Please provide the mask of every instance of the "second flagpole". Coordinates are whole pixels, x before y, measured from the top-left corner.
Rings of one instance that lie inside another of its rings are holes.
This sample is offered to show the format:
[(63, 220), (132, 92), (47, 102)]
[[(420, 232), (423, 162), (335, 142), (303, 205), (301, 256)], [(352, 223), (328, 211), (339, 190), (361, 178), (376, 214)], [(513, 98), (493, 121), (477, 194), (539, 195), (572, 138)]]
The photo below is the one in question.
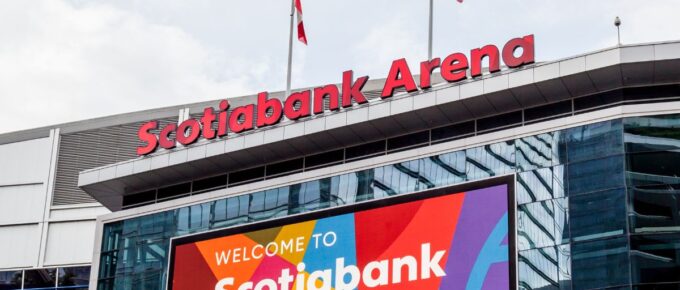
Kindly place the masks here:
[(292, 60), (293, 38), (294, 19), (295, 7), (295, 0), (291, 0), (290, 24), (289, 46), (288, 55), (287, 78), (286, 89), (286, 93), (284, 97), (290, 95), (291, 87)]

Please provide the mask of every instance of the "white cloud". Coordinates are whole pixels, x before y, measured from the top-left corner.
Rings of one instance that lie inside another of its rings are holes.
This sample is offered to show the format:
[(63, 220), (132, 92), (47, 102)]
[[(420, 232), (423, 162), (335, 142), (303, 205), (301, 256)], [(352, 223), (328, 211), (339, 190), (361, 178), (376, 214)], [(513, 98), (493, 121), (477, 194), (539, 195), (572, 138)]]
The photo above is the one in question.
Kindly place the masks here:
[(150, 23), (137, 14), (102, 4), (75, 7), (61, 1), (44, 1), (29, 3), (17, 1), (14, 7), (4, 7), (0, 13), (0, 34), (0, 107), (5, 108), (0, 117), (0, 132), (17, 130), (50, 124), (155, 107), (235, 96), (254, 90), (252, 84), (254, 79), (261, 79), (268, 68), (268, 61), (266, 57), (249, 61), (229, 58), (218, 51), (205, 46), (177, 27)]
[[(127, 0), (24, 0), (0, 2), (0, 133), (39, 126), (170, 105), (236, 96), (266, 90), (284, 89), (288, 44), (289, 2), (274, 0), (243, 1)], [(434, 56), (445, 56), (453, 52), (467, 52), (474, 47), (491, 43), (501, 45), (510, 38), (532, 33), (536, 35), (537, 58), (543, 62), (616, 45), (616, 31), (612, 23), (614, 16), (619, 15), (623, 19), (622, 40), (627, 43), (680, 39), (680, 18), (675, 15), (680, 8), (680, 1), (598, 0), (549, 1), (539, 0), (466, 1), (462, 4), (452, 0), (435, 0), (435, 27)], [(293, 66), (293, 87), (309, 86), (340, 82), (342, 70), (354, 69), (357, 75), (370, 75), (373, 79), (385, 77), (393, 60), (404, 56), (414, 70), (427, 56), (427, 1), (387, 0), (335, 0), (313, 1), (303, 0), (306, 29), (310, 44), (306, 47), (296, 42)]]

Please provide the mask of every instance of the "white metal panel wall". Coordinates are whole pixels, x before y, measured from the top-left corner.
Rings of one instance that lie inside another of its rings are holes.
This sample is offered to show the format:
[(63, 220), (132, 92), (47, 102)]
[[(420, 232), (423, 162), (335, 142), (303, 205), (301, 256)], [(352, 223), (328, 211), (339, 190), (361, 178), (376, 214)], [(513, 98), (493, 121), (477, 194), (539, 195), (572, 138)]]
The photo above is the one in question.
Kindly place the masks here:
[(89, 221), (62, 222), (49, 224), (46, 251), (45, 255), (44, 266), (52, 266), (85, 263), (90, 263), (92, 258), (92, 253), (94, 246), (95, 228), (96, 222), (93, 220)]
[(0, 226), (0, 269), (5, 268), (13, 268), (30, 267), (35, 265), (38, 259), (39, 254), (41, 227), (37, 224), (28, 225)]
[(20, 184), (41, 183), (45, 181), (49, 173), (50, 161), (50, 157), (52, 146), (50, 138), (37, 139), (0, 145), (0, 186)]
[(37, 223), (42, 221), (46, 196), (45, 188), (42, 183), (34, 184), (7, 186), (0, 186), (0, 225), (20, 224), (31, 223)]

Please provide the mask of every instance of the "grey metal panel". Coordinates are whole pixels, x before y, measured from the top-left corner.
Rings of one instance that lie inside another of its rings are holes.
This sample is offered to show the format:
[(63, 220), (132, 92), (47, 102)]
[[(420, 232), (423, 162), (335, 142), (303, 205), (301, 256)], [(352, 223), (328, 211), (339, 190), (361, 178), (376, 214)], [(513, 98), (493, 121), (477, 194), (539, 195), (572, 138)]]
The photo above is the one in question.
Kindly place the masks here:
[(659, 61), (655, 63), (654, 72), (654, 81), (657, 83), (664, 83), (675, 82), (680, 81), (680, 59), (669, 60)]
[(536, 86), (535, 84), (531, 84), (522, 86), (519, 87), (511, 88), (511, 91), (513, 94), (523, 107), (528, 107), (546, 103), (547, 101)]
[(569, 91), (573, 96), (578, 96), (590, 94), (597, 92), (597, 90), (590, 79), (587, 74), (575, 74), (569, 75), (562, 77), (563, 82)]
[(561, 79), (555, 79), (535, 84), (541, 93), (549, 102), (553, 102), (571, 98), (572, 96), (569, 91), (563, 83)]
[(486, 98), (498, 112), (504, 112), (513, 111), (521, 108), (521, 106), (517, 99), (513, 96), (512, 92), (508, 90), (502, 90), (504, 91), (495, 92), (487, 95)]
[(604, 91), (614, 89), (623, 86), (621, 71), (621, 67), (619, 65), (615, 65), (594, 70), (587, 72), (594, 85), (598, 91)]
[[(52, 205), (64, 205), (96, 202), (92, 197), (77, 187), (79, 172), (98, 167), (136, 158), (136, 149), (140, 144), (137, 134), (141, 122), (107, 127), (62, 135), (59, 147), (54, 193)], [(159, 119), (159, 127), (163, 127), (165, 124), (177, 122), (176, 118)]]
[(644, 63), (632, 63), (622, 64), (621, 68), (623, 79), (623, 83), (626, 85), (637, 85), (648, 84), (653, 82), (654, 74), (654, 62), (646, 62)]

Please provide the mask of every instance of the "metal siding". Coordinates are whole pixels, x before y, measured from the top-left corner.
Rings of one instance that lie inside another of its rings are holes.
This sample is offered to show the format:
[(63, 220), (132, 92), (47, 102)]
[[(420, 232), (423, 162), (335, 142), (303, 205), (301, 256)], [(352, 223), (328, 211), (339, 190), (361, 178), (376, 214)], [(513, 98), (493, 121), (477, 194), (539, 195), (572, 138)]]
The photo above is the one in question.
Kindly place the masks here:
[[(136, 158), (136, 148), (142, 144), (137, 137), (137, 131), (144, 122), (138, 122), (114, 126), (62, 135), (60, 141), (54, 193), (52, 205), (67, 205), (97, 202), (92, 197), (77, 187), (78, 176), (81, 171), (112, 164), (127, 160)], [(159, 120), (159, 129), (168, 124), (177, 122), (177, 116)]]

